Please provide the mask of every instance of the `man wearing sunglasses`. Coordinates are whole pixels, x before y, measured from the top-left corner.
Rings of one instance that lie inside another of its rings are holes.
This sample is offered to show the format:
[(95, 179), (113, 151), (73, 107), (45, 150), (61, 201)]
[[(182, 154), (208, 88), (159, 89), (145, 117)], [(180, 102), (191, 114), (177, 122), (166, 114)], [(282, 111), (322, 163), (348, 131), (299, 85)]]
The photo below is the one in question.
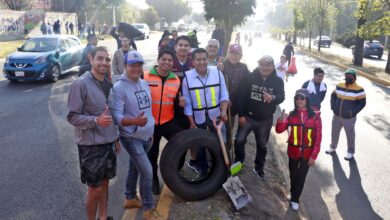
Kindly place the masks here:
[(351, 160), (354, 158), (355, 148), (355, 131), (356, 115), (365, 107), (366, 103), (366, 95), (364, 89), (356, 83), (356, 71), (353, 69), (348, 69), (345, 73), (345, 82), (338, 84), (333, 92), (331, 96), (331, 108), (334, 114), (332, 121), (332, 131), (331, 144), (329, 149), (325, 151), (328, 154), (335, 153), (338, 143), (341, 129), (344, 127), (347, 138), (348, 150), (346, 156), (343, 158), (346, 160)]

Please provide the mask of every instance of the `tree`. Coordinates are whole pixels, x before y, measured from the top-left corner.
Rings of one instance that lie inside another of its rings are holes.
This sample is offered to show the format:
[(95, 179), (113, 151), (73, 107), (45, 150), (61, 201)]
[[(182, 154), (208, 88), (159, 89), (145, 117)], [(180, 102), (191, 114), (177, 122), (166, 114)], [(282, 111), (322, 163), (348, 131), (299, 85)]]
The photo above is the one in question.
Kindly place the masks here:
[[(357, 30), (363, 26), (366, 22), (366, 18), (368, 13), (368, 7), (369, 3), (368, 0), (359, 0), (357, 8), (357, 12), (356, 10), (355, 15), (358, 19), (357, 24)], [(364, 39), (358, 32), (357, 34), (357, 38), (356, 38), (354, 55), (353, 60), (353, 64), (357, 66), (362, 66), (363, 62), (363, 53)]]
[[(355, 62), (359, 57), (359, 61), (358, 64), (362, 65), (363, 61), (363, 49), (364, 39), (368, 39), (371, 40), (377, 38), (382, 35), (390, 35), (390, 2), (381, 0), (373, 0), (369, 4), (367, 0), (359, 0), (359, 9), (356, 14), (359, 20), (364, 18), (364, 23), (358, 24), (358, 39), (362, 39), (361, 45), (359, 45), (359, 53), (357, 54), (358, 45), (355, 45)], [(390, 74), (390, 53), (388, 53), (387, 63), (386, 65), (385, 72)]]
[[(225, 45), (229, 45), (231, 39), (231, 35), (235, 26), (245, 23), (247, 17), (253, 15), (256, 7), (256, 0), (201, 0), (204, 4), (204, 8), (206, 12), (205, 17), (208, 22), (213, 18), (215, 22), (223, 25), (225, 33), (226, 33), (225, 38)], [(225, 47), (225, 54), (228, 47)]]
[(318, 48), (318, 52), (320, 52), (321, 46), (320, 41), (321, 43), (321, 37), (325, 29), (331, 27), (337, 12), (336, 8), (335, 8), (333, 0), (314, 0), (313, 3), (314, 9), (313, 18), (315, 26), (318, 28), (319, 39)]
[(146, 0), (146, 2), (156, 10), (160, 19), (164, 19), (169, 25), (170, 26), (173, 22), (177, 21), (185, 15), (189, 14), (191, 11), (186, 1), (178, 0)]
[(31, 1), (29, 0), (2, 0), (2, 3), (8, 8), (12, 10), (17, 10), (19, 11), (29, 9), (31, 8)]
[(158, 14), (155, 9), (152, 6), (142, 11), (141, 14), (139, 21), (142, 23), (144, 23), (148, 24), (149, 27), (153, 28), (156, 23), (160, 21)]

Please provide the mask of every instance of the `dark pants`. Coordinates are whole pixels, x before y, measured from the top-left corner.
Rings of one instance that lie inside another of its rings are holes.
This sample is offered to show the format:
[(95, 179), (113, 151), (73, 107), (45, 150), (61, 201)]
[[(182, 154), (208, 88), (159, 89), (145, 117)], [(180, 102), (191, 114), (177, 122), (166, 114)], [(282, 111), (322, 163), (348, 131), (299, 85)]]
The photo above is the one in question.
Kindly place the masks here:
[(236, 134), (235, 145), (235, 161), (241, 161), (243, 164), (245, 157), (245, 146), (247, 139), (247, 137), (252, 130), (255, 136), (256, 142), (256, 150), (255, 165), (255, 169), (259, 172), (263, 173), (264, 163), (265, 165), (265, 160), (267, 152), (267, 144), (269, 139), (270, 133), (271, 127), (272, 129), (273, 118), (268, 119), (263, 121), (256, 121), (246, 116), (246, 126), (239, 126)]
[(167, 122), (162, 125), (156, 125), (154, 131), (153, 139), (153, 143), (151, 148), (148, 153), (148, 157), (151, 163), (153, 171), (153, 178), (157, 178), (158, 177), (157, 173), (158, 167), (158, 162), (157, 164), (159, 153), (159, 147), (160, 141), (162, 137), (166, 138), (168, 140), (176, 134), (183, 130), (182, 129), (174, 119), (168, 122)]
[(309, 168), (308, 164), (308, 160), (306, 160), (302, 158), (298, 160), (293, 159), (289, 157), (289, 166), (290, 178), (291, 186), (290, 190), (291, 196), (291, 202), (299, 203), (299, 199), (302, 193), (305, 181)]

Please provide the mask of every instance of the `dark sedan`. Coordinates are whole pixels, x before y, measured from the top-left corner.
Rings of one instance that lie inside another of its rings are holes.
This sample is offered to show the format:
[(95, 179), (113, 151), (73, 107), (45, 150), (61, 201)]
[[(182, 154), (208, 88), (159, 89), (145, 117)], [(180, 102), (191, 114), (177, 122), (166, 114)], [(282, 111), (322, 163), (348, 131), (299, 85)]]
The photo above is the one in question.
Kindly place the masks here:
[(319, 35), (313, 42), (315, 47), (316, 46), (319, 44), (319, 43), (320, 41), (320, 47), (321, 46), (327, 47), (331, 47), (330, 46), (332, 43), (332, 41), (330, 37), (326, 36), (321, 36), (321, 43), (320, 40), (320, 39)]
[(72, 36), (50, 35), (46, 35), (44, 36), (39, 36), (28, 39), (22, 46), (18, 48), (18, 51), (7, 56), (4, 65), (3, 72), (5, 77), (9, 80), (14, 82), (20, 80), (45, 80), (47, 79), (54, 82), (58, 80), (61, 74), (78, 70), (81, 59), (81, 55), (83, 47), (77, 37)]

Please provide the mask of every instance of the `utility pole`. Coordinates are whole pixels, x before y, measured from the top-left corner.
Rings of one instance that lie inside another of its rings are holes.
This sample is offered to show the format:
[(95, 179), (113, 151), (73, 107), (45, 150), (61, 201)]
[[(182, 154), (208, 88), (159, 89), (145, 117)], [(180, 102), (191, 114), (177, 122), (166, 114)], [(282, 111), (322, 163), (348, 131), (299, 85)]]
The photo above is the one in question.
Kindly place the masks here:
[(116, 16), (115, 9), (115, 5), (113, 5), (113, 26), (116, 26)]

